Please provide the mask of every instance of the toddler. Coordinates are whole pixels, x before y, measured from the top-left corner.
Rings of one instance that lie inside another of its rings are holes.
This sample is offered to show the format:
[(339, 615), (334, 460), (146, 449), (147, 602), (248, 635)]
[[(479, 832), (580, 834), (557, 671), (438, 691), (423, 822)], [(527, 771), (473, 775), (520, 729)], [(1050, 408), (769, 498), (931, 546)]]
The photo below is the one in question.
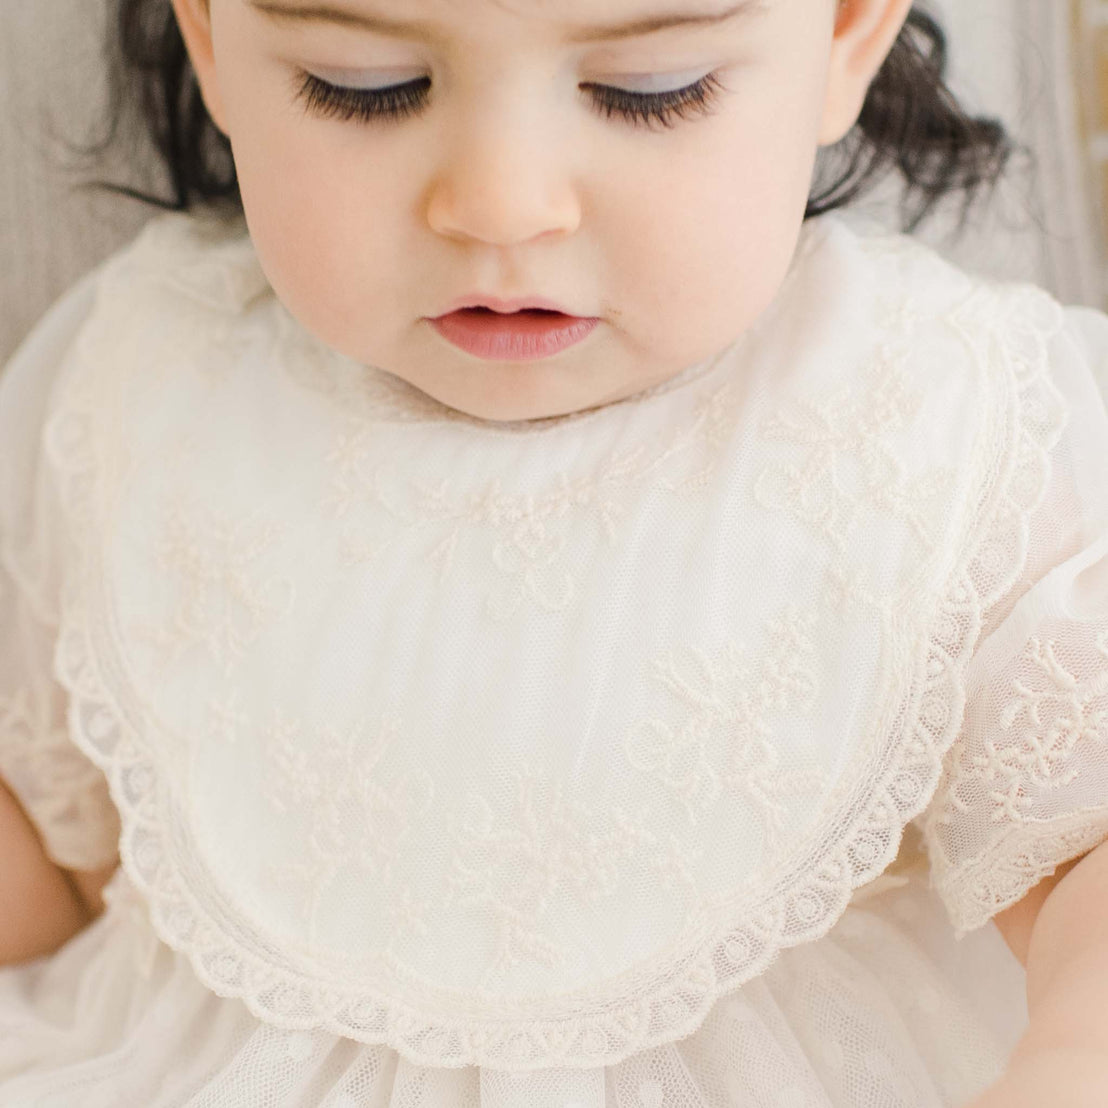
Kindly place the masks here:
[(24, 341), (0, 382), (0, 898), (0, 1103), (7, 1108), (476, 1108), (1094, 1108), (1108, 1097), (1108, 421), (1093, 369), (1108, 352), (1108, 319), (1030, 287), (966, 274), (909, 236), (862, 232), (839, 211), (892, 164), (904, 174), (909, 228), (948, 195), (969, 198), (999, 175), (1010, 147), (999, 126), (966, 116), (942, 82), (942, 30), (904, 0), (160, 0), (118, 0), (119, 80), (144, 106), (174, 193), (140, 234), (67, 293)]

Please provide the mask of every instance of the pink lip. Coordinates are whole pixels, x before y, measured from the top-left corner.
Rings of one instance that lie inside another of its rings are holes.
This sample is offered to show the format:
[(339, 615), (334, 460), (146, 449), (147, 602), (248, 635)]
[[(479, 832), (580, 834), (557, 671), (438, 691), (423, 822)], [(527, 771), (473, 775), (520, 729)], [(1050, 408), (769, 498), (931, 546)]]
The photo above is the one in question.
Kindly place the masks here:
[(525, 361), (549, 357), (584, 340), (600, 322), (599, 318), (582, 318), (567, 314), (551, 302), (538, 299), (508, 301), (486, 298), (475, 305), (472, 297), (460, 307), (429, 321), (442, 337), (466, 352), (487, 360)]

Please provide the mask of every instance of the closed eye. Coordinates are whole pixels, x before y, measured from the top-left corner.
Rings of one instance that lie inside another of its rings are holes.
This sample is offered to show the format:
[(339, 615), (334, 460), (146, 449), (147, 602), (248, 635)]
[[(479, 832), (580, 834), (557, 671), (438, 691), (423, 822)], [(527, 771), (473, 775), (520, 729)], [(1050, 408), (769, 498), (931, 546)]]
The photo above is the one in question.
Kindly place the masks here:
[[(376, 89), (361, 89), (333, 84), (305, 71), (299, 71), (296, 95), (309, 113), (317, 117), (364, 123), (394, 123), (419, 114), (428, 104), (431, 82), (430, 77), (421, 77), (405, 83)], [(598, 111), (607, 118), (617, 116), (633, 125), (672, 127), (678, 120), (711, 114), (721, 94), (726, 91), (717, 74), (712, 73), (682, 88), (660, 92), (641, 93), (594, 83), (582, 84), (581, 89), (589, 95)]]

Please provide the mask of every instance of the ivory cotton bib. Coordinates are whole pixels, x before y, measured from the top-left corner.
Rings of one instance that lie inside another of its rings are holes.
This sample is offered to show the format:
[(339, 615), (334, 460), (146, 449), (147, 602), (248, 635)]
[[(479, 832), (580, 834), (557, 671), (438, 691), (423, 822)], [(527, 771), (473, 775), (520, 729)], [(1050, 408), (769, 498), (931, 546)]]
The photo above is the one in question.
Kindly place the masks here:
[(385, 372), (333, 354), (297, 324), (272, 293), (241, 225), (161, 216), (103, 272), (96, 305), (53, 393), (46, 443), (67, 516), (67, 581), (56, 668), (70, 692), (73, 741), (106, 772), (123, 821), (122, 860), (165, 943), (188, 953), (206, 986), (281, 1027), (322, 1027), (435, 1066), (600, 1067), (693, 1031), (718, 997), (763, 971), (781, 949), (824, 936), (857, 888), (894, 858), (904, 825), (926, 807), (964, 714), (964, 667), (982, 629), (982, 612), (1021, 572), (1028, 515), (1039, 502), (1064, 414), (1045, 372), (1046, 342), (1060, 327), (1060, 309), (1036, 289), (975, 282), (906, 238), (862, 239), (832, 216), (808, 224), (787, 282), (758, 325), (713, 359), (646, 393), (589, 412), (532, 423), (493, 424), (454, 413)]

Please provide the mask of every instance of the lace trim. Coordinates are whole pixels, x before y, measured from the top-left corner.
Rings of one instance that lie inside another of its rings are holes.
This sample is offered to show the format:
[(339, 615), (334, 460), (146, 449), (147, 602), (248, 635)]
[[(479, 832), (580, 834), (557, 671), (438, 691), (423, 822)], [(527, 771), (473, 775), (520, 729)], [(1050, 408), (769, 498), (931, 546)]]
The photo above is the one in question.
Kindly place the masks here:
[[(71, 743), (58, 702), (63, 695), (37, 672), (33, 680), (26, 672), (20, 681), (0, 685), (0, 775), (18, 797), (52, 861), (66, 869), (95, 870), (114, 860), (119, 832), (118, 814), (110, 799), (104, 775)], [(12, 570), (15, 560), (6, 549), (0, 551), (0, 622), (18, 645), (15, 649), (29, 659), (51, 644), (57, 631), (55, 623), (42, 611), (38, 596)]]
[[(765, 970), (782, 949), (823, 937), (843, 914), (853, 890), (877, 878), (895, 858), (906, 823), (921, 813), (935, 791), (945, 755), (960, 729), (965, 701), (964, 672), (982, 626), (982, 613), (1016, 583), (1026, 557), (1029, 516), (1049, 482), (1049, 450), (1062, 431), (1055, 404), (1026, 403), (1029, 397), (1060, 399), (1048, 375), (1047, 339), (1061, 326), (1061, 311), (1045, 296), (1033, 291), (1015, 299), (1013, 317), (1032, 321), (1038, 342), (1006, 349), (994, 326), (984, 336), (964, 334), (980, 369), (998, 361), (1006, 370), (1008, 411), (1018, 410), (1019, 426), (1006, 429), (1000, 473), (979, 507), (979, 540), (962, 553), (939, 603), (926, 653), (918, 656), (913, 698), (900, 719), (901, 731), (873, 788), (860, 802), (857, 816), (820, 860), (802, 866), (799, 879), (785, 879), (736, 926), (733, 913), (705, 923), (694, 952), (627, 982), (622, 1005), (585, 991), (558, 998), (563, 1010), (540, 1018), (505, 1004), (495, 1018), (466, 1016), (466, 997), (456, 997), (449, 1012), (434, 1014), (353, 988), (348, 977), (299, 952), (300, 965), (265, 935), (247, 934), (226, 906), (194, 897), (185, 872), (171, 865), (180, 824), (156, 759), (142, 741), (154, 721), (130, 717), (112, 691), (125, 686), (125, 674), (101, 672), (112, 630), (90, 617), (83, 600), (104, 587), (95, 570), (96, 546), (92, 540), (76, 543), (56, 654), (57, 675), (71, 694), (69, 720), (74, 742), (104, 770), (122, 819), (121, 858), (126, 875), (148, 900), (155, 929), (165, 943), (188, 956), (201, 982), (219, 996), (241, 998), (259, 1019), (283, 1028), (323, 1028), (367, 1044), (387, 1044), (415, 1063), (443, 1067), (474, 1065), (520, 1070), (611, 1065), (651, 1047), (685, 1037), (700, 1026), (717, 1000)], [(47, 444), (75, 536), (88, 531), (95, 518), (98, 468), (91, 420), (76, 388), (67, 390), (48, 426)], [(658, 990), (659, 970), (668, 970), (668, 985)]]
[(1018, 902), (1043, 879), (1051, 875), (1062, 865), (1089, 852), (1108, 839), (1108, 813), (1102, 807), (1070, 813), (1047, 823), (1027, 822), (1012, 825), (982, 853), (956, 868), (946, 872), (934, 885), (946, 904), (959, 938), (989, 922), (995, 915)]

